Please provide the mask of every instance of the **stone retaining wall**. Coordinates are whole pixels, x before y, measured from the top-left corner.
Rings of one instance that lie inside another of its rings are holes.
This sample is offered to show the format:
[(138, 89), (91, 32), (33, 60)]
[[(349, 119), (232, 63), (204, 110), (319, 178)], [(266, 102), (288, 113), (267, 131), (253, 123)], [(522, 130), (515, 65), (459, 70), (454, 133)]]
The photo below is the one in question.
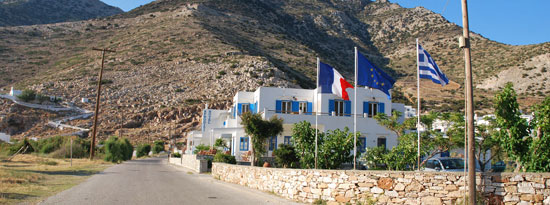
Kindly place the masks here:
[[(435, 172), (372, 171), (334, 170), (315, 170), (293, 169), (267, 168), (225, 164), (221, 163), (213, 163), (212, 175), (217, 179), (273, 193), (292, 200), (311, 203), (319, 199), (325, 200), (329, 203), (360, 203), (364, 204), (375, 200), (377, 204), (454, 204), (462, 202), (464, 191), (464, 180), (463, 173)], [(494, 173), (485, 175), (478, 174), (477, 179), (478, 190), (483, 193), (485, 199), (495, 202), (503, 202), (507, 204), (550, 204), (550, 173), (541, 174), (533, 173)]]
[(208, 163), (206, 159), (197, 159), (197, 155), (182, 155), (182, 157), (181, 158), (177, 158), (171, 157), (169, 160), (170, 163), (173, 164), (185, 167), (199, 173), (203, 173), (208, 172)]

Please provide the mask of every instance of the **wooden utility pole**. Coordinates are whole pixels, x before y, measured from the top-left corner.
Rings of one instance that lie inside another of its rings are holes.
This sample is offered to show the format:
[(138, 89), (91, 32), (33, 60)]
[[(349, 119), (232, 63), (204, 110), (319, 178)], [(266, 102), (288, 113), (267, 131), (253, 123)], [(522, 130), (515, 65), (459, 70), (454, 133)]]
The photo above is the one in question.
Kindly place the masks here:
[[(123, 130), (124, 118), (124, 111), (121, 111), (120, 127), (119, 133), (119, 137), (122, 138), (123, 134)], [(119, 111), (123, 109), (121, 108), (124, 106), (119, 106)]]
[(475, 155), (474, 118), (474, 110), (472, 77), (471, 58), (470, 46), (468, 13), (467, 0), (462, 0), (463, 28), (463, 38), (460, 45), (464, 50), (465, 57), (465, 61), (466, 101), (467, 122), (468, 144), (468, 190), (469, 202), (468, 204), (472, 205), (476, 204), (476, 184), (475, 161), (474, 157)]
[(97, 129), (97, 123), (98, 119), (100, 102), (101, 88), (102, 78), (104, 66), (105, 57), (105, 53), (108, 52), (116, 52), (115, 50), (111, 50), (106, 48), (102, 49), (94, 48), (92, 50), (98, 51), (102, 51), (102, 61), (99, 76), (97, 88), (97, 94), (95, 110), (94, 117), (93, 131), (92, 136), (90, 152), (90, 160), (93, 160), (95, 152), (95, 144)]

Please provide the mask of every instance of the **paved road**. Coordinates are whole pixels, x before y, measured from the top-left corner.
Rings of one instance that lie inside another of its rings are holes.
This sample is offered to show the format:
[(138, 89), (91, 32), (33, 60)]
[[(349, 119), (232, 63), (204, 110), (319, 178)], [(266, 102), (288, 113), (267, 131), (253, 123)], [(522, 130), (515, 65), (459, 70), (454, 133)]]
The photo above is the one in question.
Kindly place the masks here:
[(290, 204), (295, 203), (267, 193), (237, 185), (223, 182), (213, 179), (211, 175), (193, 173), (186, 169), (167, 164), (166, 158), (151, 158), (131, 161), (111, 167), (80, 184), (45, 200), (41, 204), (143, 204), (257, 204)]

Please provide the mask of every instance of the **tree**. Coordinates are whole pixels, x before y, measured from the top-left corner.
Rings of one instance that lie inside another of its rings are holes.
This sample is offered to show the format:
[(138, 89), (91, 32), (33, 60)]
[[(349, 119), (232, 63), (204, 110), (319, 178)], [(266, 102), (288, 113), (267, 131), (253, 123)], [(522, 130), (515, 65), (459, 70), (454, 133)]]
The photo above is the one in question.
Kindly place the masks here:
[[(497, 130), (495, 126), (495, 120), (491, 118), (485, 118), (485, 120), (489, 121), (489, 125), (477, 125), (476, 130), (476, 136), (475, 149), (476, 151), (475, 156), (480, 169), (483, 172), (488, 163), (493, 159), (500, 156), (502, 150), (500, 146), (498, 146), (499, 142), (496, 134)], [(485, 158), (490, 151), (491, 157)]]
[(386, 165), (388, 170), (409, 170), (414, 168), (417, 160), (417, 137), (416, 133), (410, 133), (402, 135), (398, 139), (398, 145), (394, 147), (390, 150), (384, 156), (384, 161)]
[(34, 90), (26, 89), (24, 90), (23, 90), (21, 94), (17, 96), (17, 97), (25, 102), (33, 101), (36, 97), (36, 92)]
[(299, 161), (295, 150), (293, 146), (291, 145), (283, 144), (278, 147), (278, 149), (274, 150), (273, 153), (274, 154), (276, 163), (280, 166), (282, 165), (283, 168), (293, 168), (297, 166), (297, 162)]
[[(299, 163), (302, 168), (310, 169), (315, 167), (315, 129), (312, 128), (310, 123), (306, 121), (302, 121), (293, 125), (292, 132), (292, 140), (299, 159)], [(322, 144), (323, 133), (318, 132), (318, 144)]]
[(210, 147), (206, 145), (202, 144), (198, 144), (200, 145), (195, 146), (195, 151), (194, 149), (193, 154), (197, 154), (201, 152), (202, 151), (206, 151), (210, 149)]
[(105, 142), (105, 155), (104, 160), (107, 161), (111, 162), (120, 163), (121, 161), (130, 160), (132, 157), (133, 151), (133, 147), (127, 138), (120, 138), (113, 136), (106, 141)]
[[(328, 131), (322, 135), (322, 140), (318, 147), (318, 167), (322, 169), (337, 169), (344, 163), (353, 162), (354, 135), (353, 132), (349, 132), (349, 130), (346, 126), (343, 130), (337, 129)], [(360, 144), (357, 146), (360, 147)]]
[(550, 97), (546, 97), (544, 101), (534, 107), (534, 117), (531, 122), (530, 127), (534, 132), (532, 136), (534, 136), (529, 148), (530, 157), (528, 157), (529, 162), (524, 164), (527, 171), (540, 172), (550, 172)]
[(496, 120), (496, 125), (499, 129), (498, 134), (497, 132), (499, 142), (501, 146), (506, 152), (508, 157), (516, 162), (516, 167), (515, 172), (519, 171), (523, 166), (523, 162), (527, 161), (527, 154), (529, 150), (529, 145), (532, 139), (528, 137), (528, 125), (525, 119), (520, 117), (521, 114), (517, 100), (517, 96), (512, 83), (507, 83), (505, 87), (501, 92), (497, 93), (494, 100), (494, 104)]
[(226, 143), (222, 138), (218, 138), (218, 140), (217, 138), (214, 144), (214, 148), (215, 147), (223, 151), (225, 148), (229, 148)]
[[(381, 155), (374, 158), (380, 158), (388, 170), (404, 170), (413, 168), (416, 161), (417, 145), (417, 140), (416, 133), (405, 133), (405, 130), (410, 130), (416, 126), (416, 118), (411, 118), (407, 119), (402, 123), (399, 122), (399, 118), (401, 117), (402, 113), (398, 111), (394, 110), (391, 116), (386, 115), (382, 113), (378, 113), (374, 118), (380, 125), (384, 126), (389, 130), (395, 133), (397, 136), (398, 145), (387, 151), (378, 149), (372, 149), (368, 152)], [(363, 154), (363, 159), (372, 166), (379, 167), (376, 163), (373, 158)], [(423, 116), (424, 121), (429, 124), (430, 128), (434, 118), (430, 116)]]
[[(462, 113), (451, 113), (447, 114), (435, 113), (433, 112), (429, 114), (421, 117), (421, 122), (426, 128), (425, 132), (421, 134), (422, 141), (421, 144), (421, 154), (427, 157), (421, 162), (420, 166), (423, 166), (427, 161), (429, 159), (440, 153), (446, 152), (454, 148), (461, 147), (465, 144), (463, 143), (464, 137), (464, 119)], [(451, 129), (446, 133), (446, 137), (441, 131), (433, 130), (433, 122), (438, 119), (444, 121), (448, 124), (451, 124)], [(454, 131), (452, 126), (457, 126), (459, 127), (454, 127)]]
[[(389, 170), (401, 170), (414, 168), (418, 149), (417, 137), (417, 133), (405, 133), (405, 131), (415, 128), (417, 123), (415, 118), (410, 118), (401, 123), (398, 120), (402, 113), (394, 110), (391, 116), (386, 115), (382, 113), (377, 114), (375, 118), (379, 124), (385, 127), (396, 134), (398, 138), (398, 145), (386, 152), (382, 154), (382, 159)], [(462, 138), (458, 138), (454, 136), (444, 137), (442, 133), (432, 129), (433, 122), (437, 119), (448, 119), (454, 117), (452, 114), (443, 114), (433, 112), (421, 116), (420, 122), (425, 129), (421, 134), (420, 154), (427, 157), (421, 162), (421, 166), (430, 158), (440, 153), (445, 152), (459, 145)], [(380, 153), (377, 149), (372, 152)]]
[(140, 158), (138, 157), (148, 156), (150, 151), (151, 151), (151, 145), (147, 144), (140, 144), (142, 145), (138, 145), (136, 153), (136, 157)]
[(164, 143), (163, 141), (154, 141), (153, 145), (152, 150), (154, 154), (157, 154), (165, 150)]
[[(341, 164), (351, 162), (353, 161), (353, 157), (352, 153), (354, 140), (354, 135), (347, 127), (343, 130), (339, 130), (339, 129), (328, 131), (324, 133), (318, 131), (318, 137), (317, 141), (318, 145), (318, 168), (325, 169), (335, 169), (339, 168)], [(303, 121), (294, 125), (292, 138), (300, 163), (300, 167), (308, 169), (315, 168), (315, 129), (312, 128), (310, 123), (306, 121)]]
[(241, 123), (244, 127), (245, 133), (252, 139), (250, 139), (252, 146), (252, 158), (251, 163), (253, 167), (255, 163), (255, 160), (259, 158), (266, 153), (267, 139), (270, 137), (279, 135), (283, 130), (282, 124), (284, 119), (279, 118), (275, 115), (268, 120), (263, 120), (261, 114), (253, 114), (249, 112), (245, 112), (245, 113), (241, 115)]
[(368, 169), (378, 170), (382, 169), (387, 166), (386, 163), (386, 156), (388, 151), (382, 146), (377, 147), (367, 148), (366, 150), (361, 157), (362, 160), (366, 162)]
[[(402, 113), (398, 111), (394, 110), (393, 110), (391, 116), (381, 113), (379, 113), (374, 117), (379, 124), (385, 127), (396, 134), (398, 138), (406, 133), (405, 132), (405, 131), (410, 129), (415, 128), (416, 122), (415, 118), (409, 118), (402, 123), (399, 123), (399, 118), (401, 117)], [(431, 122), (430, 125), (431, 127)]]

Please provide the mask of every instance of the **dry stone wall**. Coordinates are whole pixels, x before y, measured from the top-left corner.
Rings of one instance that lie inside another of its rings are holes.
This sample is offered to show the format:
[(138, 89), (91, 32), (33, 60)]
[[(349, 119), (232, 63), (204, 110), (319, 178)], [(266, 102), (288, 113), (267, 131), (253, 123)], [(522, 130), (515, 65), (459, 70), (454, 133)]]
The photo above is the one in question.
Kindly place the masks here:
[[(216, 179), (274, 193), (283, 197), (293, 200), (310, 203), (320, 199), (326, 201), (330, 204), (345, 203), (360, 204), (367, 204), (372, 201), (378, 204), (462, 204), (464, 190), (464, 178), (463, 173), (435, 172), (370, 171), (336, 170), (315, 170), (293, 169), (267, 168), (225, 164), (221, 163), (213, 163), (212, 174)], [(486, 200), (496, 204), (550, 204), (550, 173), (497, 173), (493, 174), (478, 174), (477, 181), (478, 189)]]
[(175, 158), (173, 157), (169, 158), (169, 163), (176, 165), (182, 166), (186, 168), (190, 169), (198, 173), (204, 173), (208, 171), (208, 164), (206, 159), (199, 159), (198, 160), (197, 155), (182, 155), (181, 158)]

